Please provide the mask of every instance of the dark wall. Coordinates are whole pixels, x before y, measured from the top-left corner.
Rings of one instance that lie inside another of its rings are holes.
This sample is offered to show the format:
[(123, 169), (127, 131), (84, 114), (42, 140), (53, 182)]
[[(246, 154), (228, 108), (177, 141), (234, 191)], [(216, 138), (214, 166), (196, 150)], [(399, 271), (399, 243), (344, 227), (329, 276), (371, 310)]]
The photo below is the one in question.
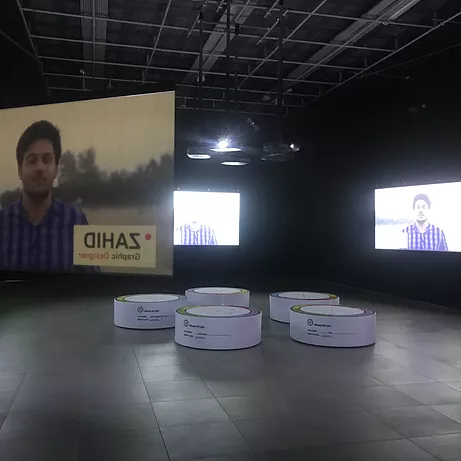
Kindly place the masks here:
[[(322, 275), (339, 282), (448, 305), (458, 305), (456, 294), (459, 281), (460, 253), (435, 253), (374, 250), (374, 188), (379, 187), (457, 181), (461, 181), (461, 95), (458, 82), (461, 75), (447, 60), (435, 67), (438, 72), (422, 72), (422, 77), (384, 89), (372, 82), (335, 100), (331, 98), (323, 109), (331, 118), (332, 134), (337, 140), (335, 147), (329, 146), (324, 154), (330, 158), (333, 179), (330, 190), (325, 191), (325, 208), (317, 218), (326, 249), (321, 268)], [(453, 197), (451, 212), (458, 213), (461, 197)]]
[[(179, 112), (177, 116), (176, 167), (177, 188), (194, 190), (241, 191), (240, 247), (175, 247), (175, 274), (181, 277), (198, 269), (208, 275), (244, 273), (254, 277), (261, 275), (301, 275), (316, 272), (315, 265), (309, 264), (305, 256), (305, 245), (312, 231), (309, 224), (309, 207), (305, 208), (306, 197), (311, 195), (318, 173), (308, 166), (320, 155), (319, 148), (321, 141), (315, 138), (315, 126), (311, 124), (301, 133), (287, 122), (285, 130), (289, 137), (303, 145), (303, 150), (294, 161), (285, 163), (254, 162), (244, 167), (228, 167), (206, 161), (189, 160), (186, 155), (186, 147), (203, 133), (197, 121), (197, 114), (189, 112)], [(248, 127), (245, 115), (207, 114), (201, 124), (208, 137), (214, 137), (225, 126), (230, 133)], [(278, 119), (273, 117), (256, 117), (256, 121), (261, 128), (260, 136), (266, 142), (278, 138)], [(242, 135), (252, 137), (251, 131)]]

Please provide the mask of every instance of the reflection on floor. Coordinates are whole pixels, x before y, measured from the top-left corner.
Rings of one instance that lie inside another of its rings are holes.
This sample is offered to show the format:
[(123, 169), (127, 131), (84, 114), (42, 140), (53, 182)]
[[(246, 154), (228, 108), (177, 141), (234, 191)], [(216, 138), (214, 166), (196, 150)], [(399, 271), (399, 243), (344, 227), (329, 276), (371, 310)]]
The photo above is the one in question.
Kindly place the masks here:
[(111, 297), (89, 298), (82, 300), (44, 301), (39, 304), (18, 298), (2, 300), (0, 321), (0, 461), (21, 460), (140, 461), (209, 459), (215, 461), (233, 460), (398, 461), (461, 460), (461, 312), (338, 287), (344, 304), (374, 308), (378, 313), (378, 340), (374, 348), (339, 350), (311, 347), (293, 342), (289, 337), (288, 326), (269, 321), (267, 293), (252, 294), (252, 305), (265, 311), (263, 343), (253, 349), (229, 352), (213, 352), (186, 349), (173, 344), (174, 331), (133, 331), (114, 328)]

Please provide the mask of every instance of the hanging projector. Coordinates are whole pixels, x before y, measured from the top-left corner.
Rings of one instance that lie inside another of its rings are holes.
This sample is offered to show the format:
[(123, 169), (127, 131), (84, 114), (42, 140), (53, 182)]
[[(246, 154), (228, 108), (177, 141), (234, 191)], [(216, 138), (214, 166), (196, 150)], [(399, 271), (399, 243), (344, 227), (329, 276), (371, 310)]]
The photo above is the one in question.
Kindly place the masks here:
[(282, 141), (272, 141), (264, 144), (263, 148), (264, 154), (261, 159), (264, 161), (282, 162), (292, 160), (295, 153), (299, 151), (299, 146), (293, 143), (287, 144)]
[[(190, 159), (199, 160), (209, 160), (227, 166), (243, 166), (255, 161), (262, 160), (268, 162), (284, 162), (292, 160), (300, 148), (297, 144), (284, 142), (282, 134), (284, 123), (283, 93), (284, 89), (283, 80), (283, 55), (282, 51), (285, 33), (285, 18), (286, 10), (280, 1), (278, 24), (279, 28), (278, 47), (279, 54), (278, 71), (277, 106), (279, 114), (279, 140), (265, 143), (261, 145), (263, 139), (273, 139), (274, 127), (268, 128), (267, 133), (272, 133), (269, 138), (265, 138), (267, 132), (255, 122), (254, 117), (247, 117), (246, 122), (251, 128), (251, 136), (242, 135), (243, 130), (228, 131), (220, 131), (221, 138), (215, 139), (216, 133), (198, 145), (187, 149), (187, 155)], [(226, 57), (227, 61), (226, 84), (226, 111), (230, 114), (230, 85), (231, 77), (230, 73), (231, 67), (230, 47), (231, 33), (230, 27), (231, 15), (230, 0), (228, 0), (226, 11)], [(197, 19), (200, 21), (200, 36), (198, 82), (198, 102), (199, 114), (202, 113), (203, 52), (204, 48), (203, 21), (203, 4)], [(238, 37), (239, 25), (235, 23), (235, 37)], [(235, 87), (238, 88), (238, 75), (236, 75)], [(267, 101), (271, 98), (267, 94), (262, 100)]]
[(202, 160), (211, 159), (212, 157), (224, 159), (223, 158), (222, 154), (229, 154), (234, 153), (241, 152), (242, 149), (240, 147), (232, 146), (230, 141), (226, 139), (221, 140), (214, 145), (203, 145), (188, 147), (186, 152), (188, 157), (195, 160)]

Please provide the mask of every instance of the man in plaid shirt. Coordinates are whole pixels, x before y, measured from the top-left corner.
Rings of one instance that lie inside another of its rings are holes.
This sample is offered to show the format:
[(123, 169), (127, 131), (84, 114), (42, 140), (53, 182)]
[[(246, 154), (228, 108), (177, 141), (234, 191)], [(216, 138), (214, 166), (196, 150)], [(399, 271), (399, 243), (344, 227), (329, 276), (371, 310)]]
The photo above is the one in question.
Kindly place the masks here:
[(415, 213), (415, 223), (402, 230), (406, 235), (407, 245), (407, 249), (411, 250), (428, 251), (448, 251), (448, 248), (445, 235), (442, 229), (430, 223), (429, 218), (431, 207), (431, 202), (429, 198), (426, 194), (419, 194), (414, 197), (413, 204), (413, 209)]

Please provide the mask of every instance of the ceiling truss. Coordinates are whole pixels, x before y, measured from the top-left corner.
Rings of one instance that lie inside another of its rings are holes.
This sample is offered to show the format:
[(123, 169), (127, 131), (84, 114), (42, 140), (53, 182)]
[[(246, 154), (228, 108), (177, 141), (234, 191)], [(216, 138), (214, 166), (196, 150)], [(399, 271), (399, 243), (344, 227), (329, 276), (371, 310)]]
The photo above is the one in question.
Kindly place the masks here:
[[(104, 85), (119, 85), (173, 82), (177, 89), (178, 108), (190, 109), (197, 107), (197, 78), (199, 71), (199, 50), (178, 46), (177, 40), (169, 43), (170, 37), (197, 38), (200, 32), (199, 11), (207, 11), (203, 24), (203, 109), (220, 111), (225, 107), (227, 72), (222, 69), (227, 55), (226, 46), (238, 46), (226, 43), (226, 18), (227, 0), (190, 0), (194, 6), (190, 12), (188, 24), (183, 21), (176, 22), (171, 10), (185, 0), (163, 0), (157, 22), (115, 17), (110, 14), (111, 0), (80, 0), (80, 12), (46, 10), (40, 0), (30, 0), (26, 8), (17, 0), (18, 8), (23, 18), (32, 49), (50, 91), (89, 91)], [(361, 15), (350, 15), (348, 8), (338, 12), (331, 6), (336, 0), (319, 0), (308, 9), (290, 8), (302, 2), (285, 0), (284, 18), (291, 21), (282, 44), (297, 52), (285, 54), (284, 63), (287, 70), (283, 77), (285, 93), (283, 102), (286, 109), (303, 107), (361, 76), (402, 77), (378, 72), (381, 64), (449, 23), (456, 24), (461, 12), (444, 19), (415, 21), (401, 19), (423, 0), (381, 0)], [(281, 5), (279, 0), (270, 3), (263, 0), (231, 0), (230, 13), (232, 28), (230, 42), (240, 41), (238, 52), (238, 66), (235, 75), (237, 91), (232, 91), (233, 109), (242, 112), (276, 114), (276, 78), (275, 71), (278, 61), (278, 17)], [(65, 33), (45, 33), (34, 26), (34, 21), (49, 17), (81, 21), (81, 38)], [(125, 26), (149, 33), (150, 43), (120, 39), (108, 39), (108, 28)], [(345, 26), (335, 36), (324, 39), (321, 33), (310, 35), (312, 19), (319, 21), (334, 21)], [(50, 43), (62, 46), (81, 46), (81, 57), (50, 53)], [(384, 26), (393, 26), (394, 40), (366, 40)], [(136, 53), (145, 59), (144, 64), (135, 59), (113, 59), (120, 53)], [(413, 34), (400, 43), (395, 39), (396, 30)], [(340, 60), (341, 56), (350, 54), (354, 59)], [(235, 23), (239, 26), (238, 37), (234, 32)], [(123, 0), (117, 0), (118, 8)], [(440, 3), (452, 0), (436, 0)]]

